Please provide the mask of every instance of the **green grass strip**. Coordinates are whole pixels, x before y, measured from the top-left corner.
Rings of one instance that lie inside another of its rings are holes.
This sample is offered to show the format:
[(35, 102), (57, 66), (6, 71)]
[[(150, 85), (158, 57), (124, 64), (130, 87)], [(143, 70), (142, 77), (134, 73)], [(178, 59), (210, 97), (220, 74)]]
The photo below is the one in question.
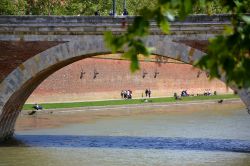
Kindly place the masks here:
[[(98, 106), (106, 106), (119, 105), (138, 104), (143, 104), (145, 103), (144, 99), (131, 99), (127, 100), (123, 99), (124, 100), (115, 100), (95, 101), (82, 102), (62, 103), (43, 103), (39, 104), (42, 105), (44, 109), (48, 109), (67, 108), (81, 107)], [(190, 101), (209, 100), (213, 100), (239, 98), (239, 96), (238, 95), (230, 94), (225, 94), (227, 95), (223, 95), (203, 96), (198, 96), (182, 97), (182, 100), (175, 100), (174, 97), (154, 98), (147, 99), (149, 103), (154, 103), (173, 102), (177, 102), (175, 101), (181, 102)], [(33, 105), (34, 104), (26, 104), (23, 106), (23, 110), (31, 110)]]

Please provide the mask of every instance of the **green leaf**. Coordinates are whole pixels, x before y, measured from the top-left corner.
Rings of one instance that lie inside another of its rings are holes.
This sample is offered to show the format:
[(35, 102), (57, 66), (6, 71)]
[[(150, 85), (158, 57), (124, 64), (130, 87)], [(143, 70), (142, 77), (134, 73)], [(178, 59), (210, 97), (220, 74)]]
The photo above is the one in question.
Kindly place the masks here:
[(131, 61), (130, 68), (132, 72), (136, 72), (134, 71), (141, 69), (139, 67), (139, 63), (137, 54), (136, 53), (132, 53), (131, 56)]
[(115, 53), (117, 50), (117, 45), (113, 44), (113, 40), (114, 40), (112, 33), (113, 32), (107, 31), (109, 32), (105, 32), (104, 35), (104, 39), (106, 46), (107, 47), (111, 49), (112, 53)]
[(184, 4), (185, 8), (185, 11), (186, 13), (190, 13), (192, 9), (192, 0), (185, 0)]
[(205, 4), (206, 0), (199, 0), (199, 3), (202, 8), (206, 6), (206, 2)]
[(146, 19), (152, 19), (154, 16), (154, 12), (151, 10), (145, 7), (141, 10), (140, 11), (140, 15), (144, 16)]
[(229, 26), (225, 26), (224, 32), (222, 32), (226, 35), (231, 35), (235, 32), (234, 31), (233, 27)]
[(244, 21), (248, 24), (250, 24), (250, 16), (243, 15), (242, 17), (241, 17), (243, 21)]
[(167, 20), (166, 19), (164, 20), (165, 19), (161, 20), (160, 25), (161, 30), (165, 33), (168, 34), (170, 33), (170, 26)]

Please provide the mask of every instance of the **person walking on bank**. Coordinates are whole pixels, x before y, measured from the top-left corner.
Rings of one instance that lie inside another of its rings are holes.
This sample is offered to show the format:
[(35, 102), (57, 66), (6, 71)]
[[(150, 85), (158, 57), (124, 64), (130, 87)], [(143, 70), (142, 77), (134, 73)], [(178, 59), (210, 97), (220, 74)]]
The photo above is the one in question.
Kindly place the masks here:
[(149, 99), (151, 96), (151, 90), (149, 88), (148, 93)]
[(148, 94), (148, 89), (146, 89), (145, 91), (145, 95), (147, 98)]

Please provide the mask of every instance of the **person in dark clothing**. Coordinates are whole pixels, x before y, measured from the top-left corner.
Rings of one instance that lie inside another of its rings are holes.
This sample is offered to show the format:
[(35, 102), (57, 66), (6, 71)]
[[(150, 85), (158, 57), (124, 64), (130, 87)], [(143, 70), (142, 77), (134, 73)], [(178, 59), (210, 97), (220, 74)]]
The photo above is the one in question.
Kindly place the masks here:
[(109, 16), (113, 16), (114, 15), (112, 10), (111, 12), (110, 10), (109, 15)]
[(43, 109), (42, 106), (41, 106), (37, 104), (36, 104), (32, 107), (37, 110), (42, 110)]
[(189, 93), (188, 95), (187, 90), (183, 90), (181, 93), (181, 96), (184, 97), (189, 96)]
[(146, 89), (145, 91), (145, 95), (147, 98), (148, 94), (148, 89)]
[(34, 106), (32, 108), (36, 109), (28, 113), (29, 115), (33, 115), (33, 114), (37, 113), (38, 110), (42, 110), (43, 109), (42, 106), (38, 105), (39, 104), (34, 104)]
[(123, 12), (123, 16), (126, 16), (130, 14), (128, 12), (127, 9), (124, 9)]
[(95, 15), (96, 16), (100, 16), (99, 10), (98, 10), (94, 13)]
[(148, 93), (149, 99), (151, 96), (151, 90), (149, 88)]

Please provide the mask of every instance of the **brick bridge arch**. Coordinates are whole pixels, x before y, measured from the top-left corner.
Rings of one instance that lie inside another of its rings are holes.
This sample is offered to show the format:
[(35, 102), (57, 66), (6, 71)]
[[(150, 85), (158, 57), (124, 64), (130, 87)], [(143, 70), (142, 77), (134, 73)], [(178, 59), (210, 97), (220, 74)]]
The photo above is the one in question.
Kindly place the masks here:
[[(73, 41), (57, 45), (38, 54), (32, 57), (23, 63), (10, 73), (0, 84), (0, 139), (8, 138), (13, 135), (15, 123), (21, 109), (27, 99), (37, 86), (50, 75), (61, 68), (76, 61), (95, 55), (106, 54), (112, 53), (104, 46), (103, 36), (99, 35), (100, 36), (91, 36), (91, 38), (83, 38), (80, 40)], [(173, 42), (166, 36), (154, 35), (149, 37), (145, 41), (149, 47), (154, 47), (155, 49), (152, 54), (164, 56), (179, 60), (189, 64), (192, 64), (194, 60), (201, 58), (204, 54), (203, 52), (183, 44)], [(238, 91), (243, 102), (250, 108), (249, 102), (250, 98), (246, 91)]]

